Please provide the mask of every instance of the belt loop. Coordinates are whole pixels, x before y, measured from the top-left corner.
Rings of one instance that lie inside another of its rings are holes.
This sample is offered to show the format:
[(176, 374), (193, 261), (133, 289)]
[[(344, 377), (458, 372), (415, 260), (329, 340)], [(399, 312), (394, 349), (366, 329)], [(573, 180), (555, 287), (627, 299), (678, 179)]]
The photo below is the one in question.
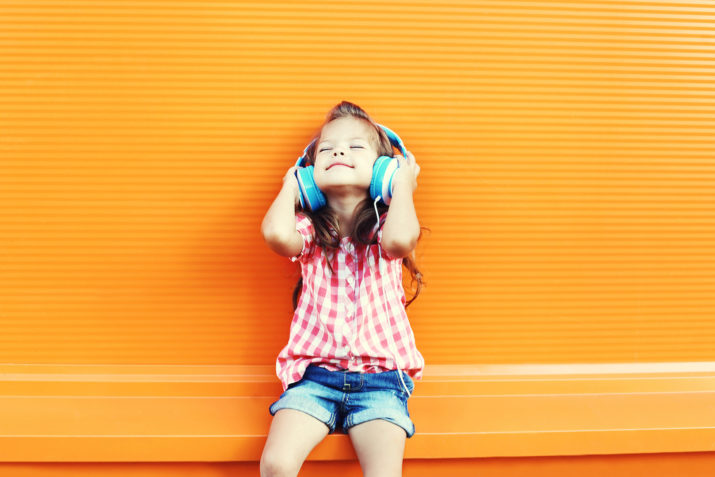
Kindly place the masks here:
[(349, 391), (350, 389), (350, 385), (347, 381), (347, 377), (348, 377), (347, 373), (342, 373), (343, 377), (343, 382), (344, 380), (343, 387), (343, 391)]

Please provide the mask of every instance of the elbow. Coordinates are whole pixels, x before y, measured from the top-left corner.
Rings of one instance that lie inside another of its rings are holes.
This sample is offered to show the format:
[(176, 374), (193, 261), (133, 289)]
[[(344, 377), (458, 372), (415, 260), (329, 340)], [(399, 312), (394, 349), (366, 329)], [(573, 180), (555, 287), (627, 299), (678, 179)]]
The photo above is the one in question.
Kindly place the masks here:
[(420, 236), (421, 230), (418, 224), (396, 228), (384, 229), (381, 241), (381, 245), (388, 255), (394, 258), (403, 258), (412, 253), (416, 246)]
[(265, 241), (270, 245), (276, 244), (281, 242), (285, 240), (286, 233), (276, 224), (269, 221), (263, 220), (261, 227), (261, 233)]
[(264, 223), (261, 228), (261, 232), (266, 243), (271, 250), (282, 256), (286, 256), (290, 257), (299, 253), (302, 248), (302, 240), (300, 237), (296, 240), (295, 236), (299, 236), (295, 229), (291, 230), (286, 230), (279, 227), (268, 226), (268, 225)]
[(275, 232), (272, 227), (271, 227), (267, 224), (265, 219), (261, 225), (261, 233), (264, 239), (267, 243), (271, 241), (270, 240), (275, 234)]
[(402, 258), (408, 256), (415, 248), (418, 240), (418, 236), (411, 236), (407, 237), (403, 237), (391, 239), (386, 241), (383, 237), (382, 246), (386, 251), (389, 256), (396, 258)]
[(261, 232), (265, 241), (270, 247), (274, 249), (280, 246), (285, 243), (289, 240), (289, 236), (283, 231), (281, 231), (279, 227), (270, 226), (265, 223), (261, 225)]

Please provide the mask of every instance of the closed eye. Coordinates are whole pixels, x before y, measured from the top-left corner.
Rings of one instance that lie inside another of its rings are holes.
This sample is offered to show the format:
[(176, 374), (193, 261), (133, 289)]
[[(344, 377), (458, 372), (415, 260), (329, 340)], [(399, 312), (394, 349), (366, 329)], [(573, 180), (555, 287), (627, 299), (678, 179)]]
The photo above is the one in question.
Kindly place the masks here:
[(328, 147), (323, 148), (319, 149), (319, 151), (317, 152), (322, 152), (327, 151), (332, 149)]
[(365, 147), (358, 145), (353, 145), (355, 146), (351, 146), (351, 148), (359, 148), (361, 149)]

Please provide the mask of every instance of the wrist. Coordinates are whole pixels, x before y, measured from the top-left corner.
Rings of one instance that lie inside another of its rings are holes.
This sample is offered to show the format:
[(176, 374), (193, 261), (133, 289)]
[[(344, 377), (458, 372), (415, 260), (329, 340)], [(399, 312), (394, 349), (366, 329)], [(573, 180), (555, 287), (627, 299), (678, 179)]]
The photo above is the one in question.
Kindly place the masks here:
[(405, 181), (396, 180), (397, 178), (396, 176), (394, 181), (393, 180), (391, 193), (393, 197), (398, 194), (408, 193), (409, 195), (413, 195), (414, 189), (413, 185)]
[(281, 194), (289, 195), (289, 196), (293, 197), (295, 204), (299, 203), (299, 187), (296, 180), (286, 180), (283, 184), (281, 191)]

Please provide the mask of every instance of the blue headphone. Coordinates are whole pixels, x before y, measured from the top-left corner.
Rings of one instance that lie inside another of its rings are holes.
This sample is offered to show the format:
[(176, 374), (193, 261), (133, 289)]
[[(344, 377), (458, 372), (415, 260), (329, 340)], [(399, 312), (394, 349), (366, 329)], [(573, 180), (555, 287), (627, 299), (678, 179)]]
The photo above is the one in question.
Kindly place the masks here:
[[(326, 198), (315, 183), (313, 174), (314, 166), (304, 166), (308, 158), (308, 152), (317, 139), (314, 139), (304, 150), (302, 155), (298, 159), (296, 163), (297, 168), (295, 173), (299, 184), (301, 208), (307, 207), (312, 211), (316, 211), (327, 204)], [(385, 156), (379, 156), (375, 162), (369, 191), (373, 201), (379, 197), (382, 202), (389, 206), (392, 195), (392, 180), (399, 167), (398, 160), (393, 157)], [(407, 158), (407, 151), (402, 141), (397, 134), (385, 126), (378, 124), (386, 134), (392, 146), (400, 150), (403, 156)]]

